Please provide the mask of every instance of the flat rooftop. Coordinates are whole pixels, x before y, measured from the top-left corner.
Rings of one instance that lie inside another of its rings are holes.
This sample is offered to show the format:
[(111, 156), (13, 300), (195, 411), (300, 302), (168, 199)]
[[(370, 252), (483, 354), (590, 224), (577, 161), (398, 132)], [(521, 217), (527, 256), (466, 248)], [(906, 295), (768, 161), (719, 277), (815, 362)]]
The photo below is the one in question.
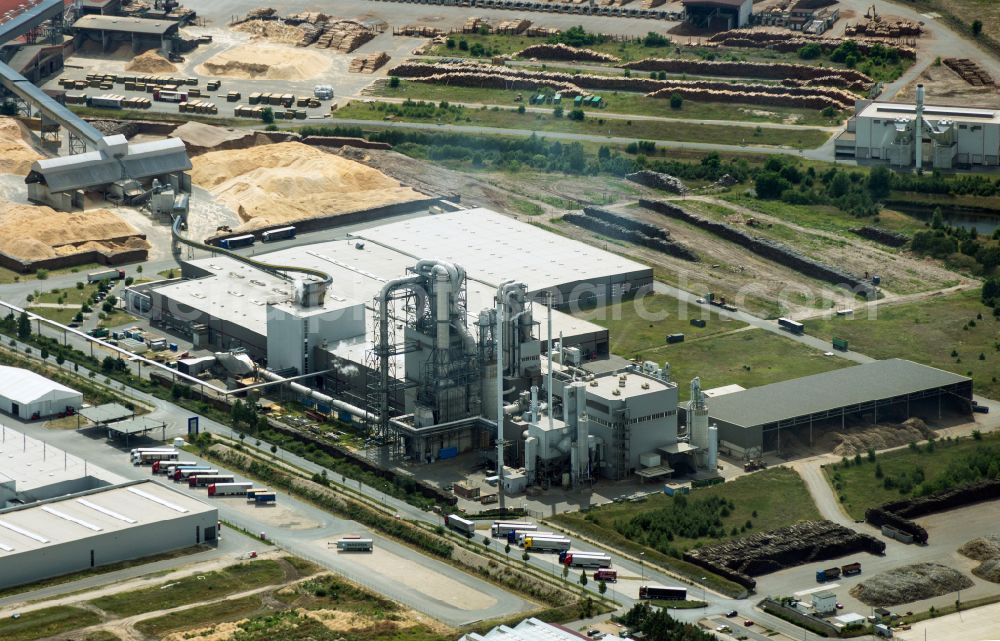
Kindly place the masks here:
[(138, 481), (92, 491), (65, 498), (46, 501), (0, 511), (0, 561), (19, 552), (34, 550), (115, 532), (122, 532), (140, 525), (167, 521), (193, 514), (210, 512), (216, 509), (190, 496), (153, 481)]
[(62, 450), (26, 435), (7, 426), (0, 426), (0, 483), (15, 481), (17, 492), (28, 492), (35, 489), (62, 482), (75, 480), (90, 476), (112, 484), (124, 482), (126, 479), (110, 472), (94, 464), (67, 453)]
[(718, 396), (707, 401), (710, 419), (744, 427), (751, 427), (837, 409), (971, 381), (967, 377), (902, 359), (887, 359), (840, 369)]
[[(1000, 124), (1000, 111), (990, 109), (950, 106), (924, 105), (924, 117), (928, 120), (950, 120), (958, 122), (981, 124)], [(892, 119), (903, 118), (910, 120), (915, 119), (916, 106), (912, 104), (887, 102), (874, 102), (866, 106), (859, 114), (859, 117)]]
[(576, 240), (570, 239), (485, 208), (473, 208), (391, 223), (358, 232), (356, 236), (397, 250), (413, 259), (438, 258), (448, 260), (465, 268), (469, 275), (495, 288), (500, 282), (510, 279), (526, 283), (531, 292), (582, 282), (610, 279), (614, 282), (624, 281), (628, 275), (651, 274), (651, 268)]
[(139, 18), (119, 16), (87, 15), (73, 23), (73, 28), (99, 30), (130, 33), (138, 33), (148, 35), (163, 35), (172, 30), (176, 31), (179, 27), (179, 22), (168, 20), (154, 20)]
[(618, 401), (628, 398), (658, 393), (668, 389), (676, 388), (676, 383), (667, 383), (632, 372), (620, 374), (614, 374), (597, 377), (587, 383), (587, 390), (589, 394), (608, 401)]

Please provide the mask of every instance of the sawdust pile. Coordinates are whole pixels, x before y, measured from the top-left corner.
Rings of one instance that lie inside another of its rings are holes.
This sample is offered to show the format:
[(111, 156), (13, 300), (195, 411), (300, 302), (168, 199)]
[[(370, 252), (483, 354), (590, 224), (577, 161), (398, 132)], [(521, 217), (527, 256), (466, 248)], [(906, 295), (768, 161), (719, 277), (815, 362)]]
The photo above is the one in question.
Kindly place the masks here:
[(177, 67), (162, 56), (155, 50), (149, 50), (133, 58), (131, 62), (125, 67), (125, 71), (133, 71), (143, 73), (174, 73), (178, 71)]
[(1000, 583), (1000, 557), (988, 559), (972, 570), (973, 574), (984, 580), (995, 583)]
[(304, 34), (304, 30), (280, 21), (268, 20), (250, 20), (239, 24), (232, 29), (235, 31), (248, 33), (253, 36), (263, 38), (274, 42), (290, 44), (294, 44), (300, 41)]
[(310, 50), (260, 41), (236, 46), (213, 57), (197, 67), (195, 71), (203, 75), (218, 76), (247, 79), (268, 79), (294, 81), (314, 79), (324, 73), (331, 67), (331, 60), (322, 54)]
[(833, 440), (832, 452), (839, 456), (853, 456), (858, 453), (866, 452), (870, 448), (880, 450), (905, 445), (911, 442), (919, 442), (937, 434), (918, 418), (911, 418), (899, 424), (895, 425), (858, 426), (832, 432), (827, 436)]
[(44, 157), (29, 144), (30, 135), (22, 123), (12, 118), (0, 118), (0, 173), (27, 174), (33, 162)]
[(963, 545), (957, 552), (970, 559), (982, 561), (994, 558), (1000, 557), (1000, 535), (994, 534), (976, 538)]
[(376, 170), (361, 164), (298, 142), (290, 142), (255, 147), (247, 150), (231, 150), (206, 153), (193, 159), (192, 179), (195, 183), (213, 192), (220, 202), (237, 211), (245, 223), (239, 230), (256, 229), (276, 224), (364, 209), (423, 198), (421, 194)]
[(858, 584), (850, 590), (850, 594), (867, 605), (875, 607), (888, 607), (943, 595), (972, 587), (974, 582), (959, 571), (937, 563), (918, 563), (893, 569), (879, 574)]
[(0, 202), (0, 251), (24, 261), (31, 261), (92, 251), (108, 254), (135, 249), (148, 249), (149, 245), (136, 229), (105, 208), (78, 213), (58, 212), (49, 207), (6, 202)]

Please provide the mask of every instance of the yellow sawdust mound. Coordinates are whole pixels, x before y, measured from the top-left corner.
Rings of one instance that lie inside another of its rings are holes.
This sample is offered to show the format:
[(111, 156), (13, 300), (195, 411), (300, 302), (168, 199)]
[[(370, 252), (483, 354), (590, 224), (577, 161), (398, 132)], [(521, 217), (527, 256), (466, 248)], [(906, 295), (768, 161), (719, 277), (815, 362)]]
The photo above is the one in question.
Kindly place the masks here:
[(133, 58), (131, 62), (125, 67), (125, 71), (134, 71), (144, 73), (172, 73), (177, 72), (177, 67), (161, 55), (155, 50), (149, 50)]
[(0, 173), (27, 174), (33, 162), (44, 157), (33, 149), (27, 141), (29, 135), (23, 125), (17, 120), (10, 118), (0, 118)]
[(294, 81), (313, 79), (325, 73), (331, 66), (330, 58), (314, 51), (302, 48), (294, 48), (284, 45), (259, 41), (236, 46), (213, 57), (195, 69), (199, 74), (206, 75), (250, 79), (269, 79)]
[(249, 33), (257, 37), (261, 37), (276, 42), (281, 42), (290, 44), (294, 44), (298, 42), (302, 39), (304, 33), (302, 29), (298, 27), (286, 24), (284, 22), (271, 20), (251, 20), (239, 24), (232, 29), (235, 31)]
[(149, 248), (148, 243), (140, 237), (137, 230), (108, 210), (100, 209), (77, 213), (58, 212), (47, 206), (27, 205), (0, 200), (0, 252), (28, 261), (59, 256), (64, 256), (94, 250), (109, 253), (130, 249)]
[(213, 192), (221, 202), (238, 212), (246, 223), (240, 230), (254, 229), (291, 221), (330, 215), (418, 199), (424, 196), (376, 170), (351, 160), (296, 142), (289, 142), (236, 150), (210, 152), (193, 158), (192, 178), (195, 183)]

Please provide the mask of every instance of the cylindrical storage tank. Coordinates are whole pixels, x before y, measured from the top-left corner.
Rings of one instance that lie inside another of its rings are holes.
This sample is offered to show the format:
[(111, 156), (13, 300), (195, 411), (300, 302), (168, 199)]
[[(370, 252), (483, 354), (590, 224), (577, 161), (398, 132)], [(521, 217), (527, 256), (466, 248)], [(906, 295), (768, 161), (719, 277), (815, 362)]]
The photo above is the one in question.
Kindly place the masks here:
[(707, 450), (709, 446), (709, 416), (707, 408), (695, 409), (695, 404), (690, 402), (688, 413), (689, 432), (691, 440), (691, 444), (703, 451)]
[(714, 472), (717, 468), (718, 446), (718, 430), (717, 426), (713, 425), (707, 429), (708, 437), (708, 450), (707, 465), (708, 469)]

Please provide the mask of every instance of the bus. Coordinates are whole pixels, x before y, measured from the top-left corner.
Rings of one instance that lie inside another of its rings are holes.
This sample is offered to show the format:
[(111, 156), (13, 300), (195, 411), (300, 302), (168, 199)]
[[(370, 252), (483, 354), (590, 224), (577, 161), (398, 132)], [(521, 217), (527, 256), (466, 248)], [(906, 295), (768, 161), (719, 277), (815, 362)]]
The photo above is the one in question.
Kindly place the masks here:
[(649, 599), (671, 601), (683, 601), (687, 599), (687, 589), (679, 587), (653, 586), (640, 586), (639, 591), (639, 599), (644, 600)]
[(508, 533), (516, 531), (536, 531), (538, 526), (525, 522), (507, 522), (496, 521), (492, 524), (491, 531), (492, 537), (507, 537)]
[(294, 238), (296, 229), (293, 225), (279, 228), (262, 232), (262, 242), (269, 242), (283, 239)]
[(800, 335), (804, 333), (804, 326), (802, 323), (783, 317), (778, 319), (778, 323), (780, 327), (794, 334)]
[(373, 540), (366, 538), (345, 537), (337, 540), (337, 550), (343, 552), (364, 551), (369, 552), (373, 551)]

